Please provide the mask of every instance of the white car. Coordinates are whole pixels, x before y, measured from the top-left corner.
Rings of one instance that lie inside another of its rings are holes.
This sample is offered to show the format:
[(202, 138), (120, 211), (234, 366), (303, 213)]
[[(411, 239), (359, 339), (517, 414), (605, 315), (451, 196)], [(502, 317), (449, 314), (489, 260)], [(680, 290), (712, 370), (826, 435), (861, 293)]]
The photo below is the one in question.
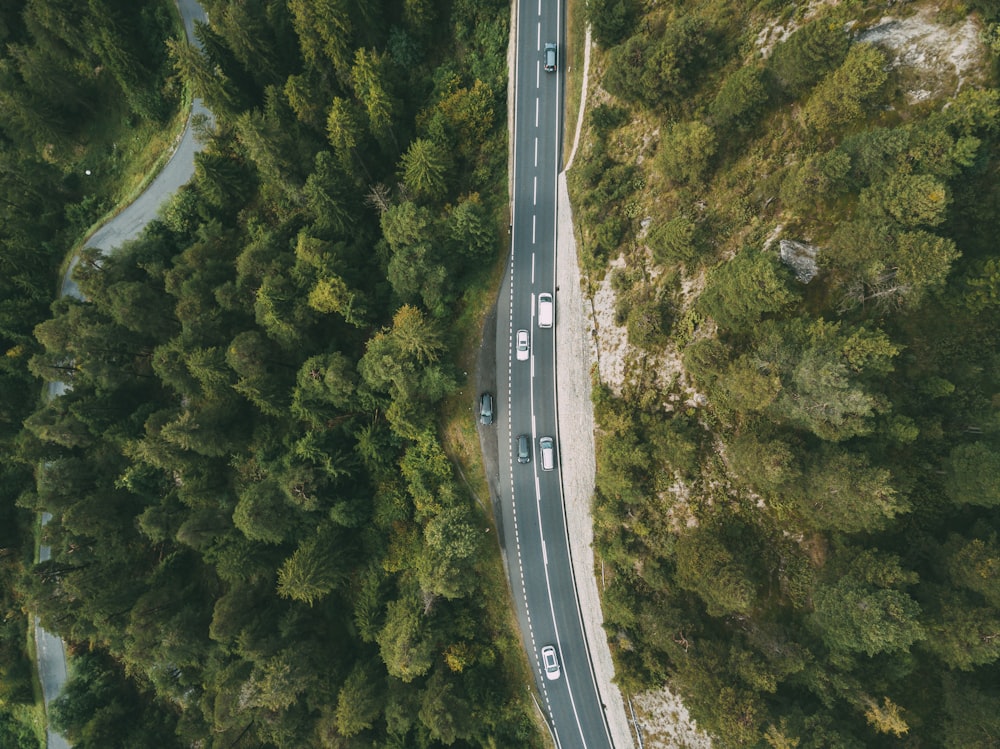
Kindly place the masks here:
[(554, 437), (545, 436), (539, 438), (539, 442), (541, 461), (541, 466), (543, 471), (550, 471), (555, 469)]
[(516, 337), (516, 357), (518, 361), (524, 361), (528, 359), (530, 346), (528, 330), (517, 330)]
[(554, 310), (553, 295), (550, 293), (543, 293), (538, 295), (538, 326), (541, 328), (549, 328), (553, 327)]
[(561, 675), (561, 670), (555, 646), (551, 645), (547, 645), (541, 649), (542, 661), (547, 680), (558, 680)]

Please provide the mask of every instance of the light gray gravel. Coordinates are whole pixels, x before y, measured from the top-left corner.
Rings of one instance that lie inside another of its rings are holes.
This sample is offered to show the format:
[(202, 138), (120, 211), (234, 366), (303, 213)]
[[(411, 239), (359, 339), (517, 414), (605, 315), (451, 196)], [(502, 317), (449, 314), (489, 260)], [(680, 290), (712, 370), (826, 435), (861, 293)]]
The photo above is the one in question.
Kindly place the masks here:
[(591, 329), (583, 296), (565, 173), (560, 173), (558, 181), (558, 236), (557, 245), (558, 333), (556, 337), (557, 386), (560, 456), (568, 533), (580, 607), (596, 680), (616, 749), (631, 749), (634, 745), (622, 695), (614, 682), (614, 667), (604, 628), (593, 550), (593, 525), (591, 509), (595, 477), (594, 417), (591, 399), (590, 354)]

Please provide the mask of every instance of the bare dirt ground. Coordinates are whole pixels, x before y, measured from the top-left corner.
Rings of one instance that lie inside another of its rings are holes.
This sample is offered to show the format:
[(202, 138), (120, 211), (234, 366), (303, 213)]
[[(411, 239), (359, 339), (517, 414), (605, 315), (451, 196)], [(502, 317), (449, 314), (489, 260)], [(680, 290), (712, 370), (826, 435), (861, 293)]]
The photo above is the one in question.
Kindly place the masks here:
[(948, 25), (937, 20), (939, 10), (937, 4), (926, 4), (914, 14), (905, 18), (884, 17), (874, 26), (862, 32), (858, 37), (859, 41), (871, 43), (888, 51), (892, 68), (902, 68), (908, 102), (914, 103), (928, 99), (954, 95), (966, 85), (981, 83), (985, 74), (984, 61), (985, 52), (982, 41), (982, 23), (977, 16), (969, 15), (959, 22)]

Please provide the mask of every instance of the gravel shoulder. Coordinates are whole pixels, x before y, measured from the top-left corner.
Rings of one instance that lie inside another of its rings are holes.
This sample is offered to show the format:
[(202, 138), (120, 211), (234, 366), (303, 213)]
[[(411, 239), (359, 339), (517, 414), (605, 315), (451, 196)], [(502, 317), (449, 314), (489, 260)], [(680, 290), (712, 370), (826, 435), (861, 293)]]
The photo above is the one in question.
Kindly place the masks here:
[(614, 667), (605, 633), (592, 546), (593, 528), (591, 509), (596, 470), (593, 408), (591, 400), (590, 347), (591, 328), (586, 310), (577, 258), (571, 209), (564, 171), (558, 179), (558, 234), (557, 245), (558, 333), (556, 337), (557, 393), (561, 467), (567, 527), (579, 603), (597, 684), (604, 705), (614, 744), (618, 749), (635, 746), (622, 695), (614, 681)]

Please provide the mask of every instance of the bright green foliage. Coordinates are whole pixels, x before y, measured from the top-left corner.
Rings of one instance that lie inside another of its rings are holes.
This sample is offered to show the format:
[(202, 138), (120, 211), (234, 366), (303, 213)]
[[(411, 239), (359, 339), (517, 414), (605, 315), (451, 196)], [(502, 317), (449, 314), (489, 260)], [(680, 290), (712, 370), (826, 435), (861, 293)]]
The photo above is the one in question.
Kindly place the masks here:
[(704, 177), (717, 147), (717, 139), (713, 130), (706, 124), (696, 121), (675, 123), (665, 132), (658, 156), (658, 165), (665, 175), (670, 179), (680, 183), (696, 183)]
[(404, 183), (415, 197), (433, 201), (441, 198), (446, 193), (446, 182), (447, 160), (445, 152), (433, 141), (426, 139), (416, 139), (411, 143), (409, 148), (402, 158), (400, 168), (400, 173)]
[(909, 727), (903, 718), (901, 708), (886, 696), (880, 705), (872, 699), (865, 700), (866, 707), (865, 716), (869, 723), (878, 734), (892, 734), (899, 739), (909, 732)]
[(868, 460), (862, 455), (850, 453), (837, 448), (825, 447), (806, 472), (798, 506), (808, 524), (821, 529), (851, 532), (873, 531), (884, 527), (898, 514), (908, 509), (906, 501), (897, 494), (888, 471), (871, 467)]
[(475, 560), (481, 532), (469, 522), (468, 512), (463, 507), (449, 507), (430, 519), (424, 527), (426, 546), (425, 556), (417, 562), (419, 582), (423, 591), (449, 599), (459, 598), (472, 592), (472, 576), (468, 574), (468, 568)]
[(392, 328), (378, 333), (368, 342), (367, 349), (358, 366), (360, 374), (367, 384), (375, 390), (392, 393), (394, 407), (386, 413), (397, 429), (413, 437), (422, 430), (421, 426), (429, 421), (430, 414), (425, 410), (415, 411), (417, 405), (434, 403), (450, 391), (452, 383), (448, 374), (437, 361), (444, 347), (438, 327), (414, 306), (403, 306), (395, 315)]
[(281, 543), (292, 529), (288, 509), (284, 501), (284, 496), (279, 487), (272, 479), (252, 483), (243, 489), (233, 513), (233, 523), (249, 540), (275, 544)]
[(762, 78), (762, 69), (745, 65), (730, 75), (719, 90), (710, 108), (710, 112), (714, 120), (724, 128), (734, 128), (738, 130), (744, 130), (752, 127), (766, 104), (768, 97)]
[(699, 306), (723, 328), (739, 332), (750, 330), (766, 315), (785, 309), (795, 298), (782, 278), (773, 259), (764, 253), (752, 250), (743, 250), (732, 260), (721, 265), (712, 271), (707, 288), (699, 299)]
[(918, 296), (922, 290), (942, 287), (953, 263), (960, 255), (953, 240), (928, 233), (924, 231), (902, 232), (897, 239), (893, 260), (896, 267), (899, 281), (909, 287), (911, 296)]
[(946, 188), (941, 182), (929, 175), (921, 174), (897, 174), (890, 178), (887, 183), (875, 186), (863, 193), (861, 199), (876, 211), (880, 210), (904, 227), (909, 228), (920, 226), (934, 226), (943, 222), (950, 197)]
[(300, 47), (307, 61), (318, 67), (324, 62), (329, 63), (338, 74), (343, 76), (350, 67), (350, 45), (352, 25), (347, 4), (341, 0), (322, 0), (315, 2), (308, 0), (289, 0), (288, 4), (295, 30), (300, 40)]
[(810, 130), (822, 133), (857, 122), (864, 115), (864, 107), (873, 104), (887, 79), (885, 56), (878, 48), (867, 44), (854, 44), (848, 53), (841, 66), (825, 78), (814, 90), (803, 110), (803, 121)]
[(410, 682), (429, 671), (433, 662), (434, 645), (428, 636), (425, 618), (415, 606), (415, 601), (400, 599), (389, 603), (384, 627), (377, 637), (380, 648), (381, 655), (389, 674), (405, 682)]
[(321, 531), (302, 540), (293, 554), (282, 565), (278, 571), (277, 588), (279, 595), (306, 603), (311, 606), (329, 594), (343, 580), (343, 573), (337, 566), (343, 550), (337, 547), (343, 541), (334, 534)]
[(837, 12), (821, 16), (800, 27), (787, 39), (775, 47), (768, 62), (768, 68), (784, 89), (797, 96), (806, 92), (826, 74), (841, 64), (848, 52), (849, 38), (844, 28), (844, 19)]
[(825, 264), (846, 273), (855, 273), (865, 277), (876, 277), (884, 268), (887, 257), (891, 256), (895, 240), (891, 225), (885, 221), (862, 220), (864, 221), (846, 221), (838, 226), (830, 239), (828, 253), (823, 260)]
[(358, 662), (348, 676), (338, 694), (336, 713), (337, 730), (344, 736), (353, 736), (367, 729), (371, 728), (383, 709), (378, 681), (377, 669)]
[(369, 127), (374, 136), (381, 139), (388, 138), (395, 139), (392, 128), (393, 117), (398, 107), (398, 103), (388, 88), (385, 71), (386, 58), (374, 51), (357, 48), (350, 74), (355, 94), (367, 111)]
[(361, 138), (362, 130), (359, 119), (350, 102), (337, 96), (331, 104), (326, 124), (328, 140), (343, 163), (349, 163)]
[(322, 313), (328, 313), (337, 312), (348, 322), (359, 327), (363, 325), (366, 318), (366, 308), (364, 302), (359, 293), (349, 288), (344, 280), (332, 274), (319, 280), (309, 293), (308, 303), (311, 308)]
[[(447, 134), (448, 148), (454, 147), (462, 157), (472, 156), (474, 149), (487, 139), (496, 119), (496, 99), (495, 94), (488, 85), (478, 78), (471, 87), (461, 87), (459, 77), (455, 76), (450, 83), (437, 106), (434, 113), (435, 118), (440, 117)], [(432, 124), (428, 129), (438, 135)]]
[(819, 588), (814, 599), (815, 610), (811, 620), (828, 647), (835, 651), (864, 653), (870, 656), (908, 650), (913, 643), (925, 637), (925, 632), (919, 621), (920, 607), (900, 586), (915, 582), (914, 576), (906, 574), (895, 559), (882, 557), (869, 553), (861, 553), (837, 582)]
[(677, 558), (677, 580), (680, 585), (697, 593), (705, 604), (710, 615), (717, 616), (736, 614), (747, 614), (754, 604), (755, 592), (746, 571), (729, 550), (724, 546), (716, 535), (702, 530), (684, 533), (678, 538), (676, 550)]
[(392, 250), (397, 251), (408, 245), (413, 245), (423, 241), (432, 242), (436, 237), (436, 229), (431, 211), (413, 202), (407, 201), (391, 207), (382, 215), (381, 224), (383, 235)]
[(486, 206), (482, 202), (476, 193), (463, 199), (453, 208), (448, 217), (448, 228), (452, 239), (455, 243), (458, 252), (473, 260), (485, 258), (495, 249), (496, 239)]
[(772, 404), (782, 388), (781, 380), (775, 373), (759, 366), (750, 356), (744, 356), (731, 363), (721, 379), (717, 396), (722, 406), (737, 412), (757, 412), (764, 411)]
[(665, 265), (675, 262), (689, 262), (697, 256), (697, 225), (685, 215), (681, 214), (664, 223), (657, 224), (650, 229), (647, 241), (657, 261)]

